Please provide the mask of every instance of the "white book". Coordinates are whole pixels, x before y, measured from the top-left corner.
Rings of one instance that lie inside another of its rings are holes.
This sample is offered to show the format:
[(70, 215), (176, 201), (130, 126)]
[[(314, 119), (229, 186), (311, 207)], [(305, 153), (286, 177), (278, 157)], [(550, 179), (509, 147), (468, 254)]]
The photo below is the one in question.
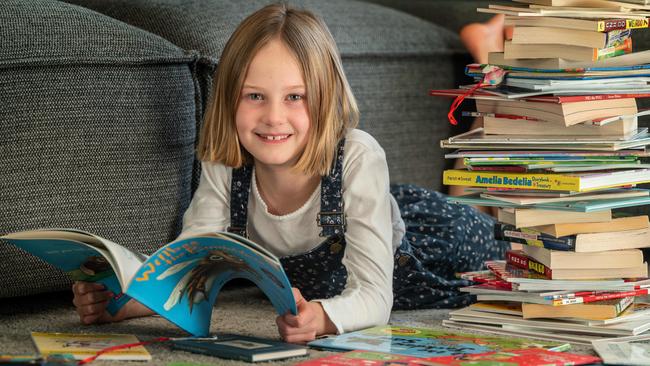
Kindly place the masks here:
[(550, 332), (533, 331), (529, 329), (521, 329), (506, 327), (507, 328), (488, 325), (465, 323), (448, 320), (443, 320), (442, 325), (446, 327), (461, 330), (472, 330), (501, 335), (514, 335), (520, 337), (527, 337), (541, 340), (567, 342), (575, 344), (590, 345), (592, 340), (602, 339), (602, 337), (598, 337), (582, 334), (578, 335), (572, 334), (565, 334)]
[(639, 335), (629, 337), (615, 338), (596, 340), (592, 340), (592, 345), (605, 364), (628, 365), (650, 365), (650, 335)]

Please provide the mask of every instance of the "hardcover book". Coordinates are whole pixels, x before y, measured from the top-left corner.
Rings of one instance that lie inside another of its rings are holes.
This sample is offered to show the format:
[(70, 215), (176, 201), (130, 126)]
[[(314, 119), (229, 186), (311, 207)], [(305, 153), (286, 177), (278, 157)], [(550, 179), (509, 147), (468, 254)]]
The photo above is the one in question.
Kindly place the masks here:
[(174, 349), (209, 355), (221, 358), (234, 359), (250, 362), (256, 362), (276, 360), (307, 355), (308, 351), (306, 347), (262, 338), (229, 334), (218, 334), (212, 339), (192, 339), (174, 340), (171, 344)]
[(279, 261), (274, 255), (258, 245), (242, 237), (227, 232), (209, 233), (175, 241), (163, 246), (149, 257), (133, 252), (118, 244), (87, 232), (71, 229), (35, 230), (5, 235), (0, 238), (64, 271), (74, 280), (103, 283), (116, 296), (109, 301), (108, 311), (114, 314), (132, 297), (158, 314), (195, 336), (208, 336), (212, 311), (218, 293), (224, 284), (234, 278), (245, 278), (256, 284), (268, 297), (279, 314), (291, 313), (296, 314), (297, 310), (290, 283)]
[(459, 354), (471, 354), (510, 349), (515, 349), (536, 347), (554, 349), (565, 349), (565, 345), (528, 339), (518, 338), (487, 337), (483, 335), (467, 334), (432, 329), (392, 326), (379, 326), (326, 338), (318, 339), (308, 343), (309, 346), (321, 349), (338, 351), (345, 350), (364, 350), (419, 357), (445, 356)]
[[(52, 355), (61, 354), (72, 355), (75, 359), (80, 360), (90, 357), (107, 348), (128, 344), (138, 343), (139, 341), (137, 337), (133, 335), (121, 334), (86, 334), (62, 333), (32, 332), (31, 337), (38, 351), (42, 357), (47, 357)], [(97, 360), (128, 360), (147, 361), (151, 360), (151, 356), (147, 350), (141, 345), (129, 348), (121, 349), (106, 353), (99, 356)]]

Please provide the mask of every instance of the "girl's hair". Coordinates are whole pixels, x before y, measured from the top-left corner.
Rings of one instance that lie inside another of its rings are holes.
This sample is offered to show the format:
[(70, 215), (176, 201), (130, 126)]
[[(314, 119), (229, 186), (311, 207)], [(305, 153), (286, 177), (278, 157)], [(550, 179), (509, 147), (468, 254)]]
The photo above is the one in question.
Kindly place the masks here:
[(301, 68), (306, 87), (306, 99), (310, 121), (310, 127), (305, 149), (293, 168), (306, 174), (327, 175), (335, 157), (337, 144), (348, 128), (353, 128), (358, 124), (359, 114), (357, 105), (346, 78), (335, 42), (323, 20), (309, 11), (296, 9), (283, 4), (271, 4), (257, 11), (245, 19), (237, 28), (226, 44), (217, 68), (214, 86), (214, 97), (207, 111), (198, 146), (198, 156), (200, 160), (219, 162), (235, 168), (252, 162), (252, 158), (239, 142), (236, 129), (235, 116), (247, 70), (254, 55), (272, 39), (280, 39), (295, 56)]

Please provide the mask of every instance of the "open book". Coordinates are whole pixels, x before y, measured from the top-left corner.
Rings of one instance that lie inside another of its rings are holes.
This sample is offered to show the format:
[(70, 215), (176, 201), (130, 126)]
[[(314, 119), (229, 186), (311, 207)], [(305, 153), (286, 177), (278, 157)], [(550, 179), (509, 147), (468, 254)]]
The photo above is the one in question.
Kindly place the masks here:
[(278, 259), (266, 249), (240, 236), (226, 232), (209, 233), (175, 241), (163, 246), (149, 257), (132, 251), (120, 245), (90, 233), (73, 229), (45, 229), (8, 234), (0, 238), (40, 258), (67, 273), (73, 280), (102, 283), (115, 294), (106, 309), (114, 315), (129, 299), (133, 298), (194, 336), (208, 336), (212, 309), (218, 293), (224, 284), (233, 278), (243, 278), (252, 281), (266, 294), (279, 314), (291, 313), (298, 314), (290, 283)]

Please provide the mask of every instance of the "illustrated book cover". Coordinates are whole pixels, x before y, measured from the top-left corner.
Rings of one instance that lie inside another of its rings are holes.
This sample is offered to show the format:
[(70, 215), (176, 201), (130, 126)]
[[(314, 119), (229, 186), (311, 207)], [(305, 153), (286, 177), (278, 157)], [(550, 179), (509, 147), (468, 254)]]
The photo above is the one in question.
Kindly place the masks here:
[(110, 302), (107, 310), (114, 314), (131, 297), (194, 336), (208, 336), (213, 305), (220, 290), (224, 284), (234, 278), (248, 279), (258, 286), (270, 300), (278, 314), (298, 313), (289, 281), (279, 260), (274, 255), (258, 245), (244, 238), (231, 233), (208, 233), (175, 241), (163, 246), (150, 256), (135, 253), (120, 245), (87, 232), (71, 229), (27, 231), (6, 235), (0, 238), (64, 271), (74, 280), (102, 283), (116, 295)]
[[(125, 334), (87, 334), (65, 333), (31, 332), (31, 337), (34, 344), (42, 357), (46, 357), (57, 354), (72, 355), (75, 359), (80, 360), (93, 356), (102, 350), (108, 348), (128, 344), (139, 343), (137, 336)], [(123, 360), (146, 361), (151, 360), (151, 356), (147, 350), (141, 345), (134, 347), (116, 350), (99, 356), (97, 360)]]
[(267, 361), (307, 355), (308, 351), (306, 347), (262, 338), (230, 334), (217, 334), (215, 338), (209, 339), (204, 338), (198, 339), (192, 339), (174, 340), (171, 344), (174, 349), (209, 355), (221, 358), (234, 359), (250, 362), (254, 362)]
[(331, 337), (318, 339), (308, 343), (310, 347), (328, 350), (360, 350), (373, 351), (417, 357), (427, 357), (482, 353), (507, 349), (518, 349), (535, 347), (553, 349), (565, 349), (567, 345), (529, 339), (495, 337), (480, 335), (459, 333), (441, 330), (421, 328), (393, 326), (380, 326)]

